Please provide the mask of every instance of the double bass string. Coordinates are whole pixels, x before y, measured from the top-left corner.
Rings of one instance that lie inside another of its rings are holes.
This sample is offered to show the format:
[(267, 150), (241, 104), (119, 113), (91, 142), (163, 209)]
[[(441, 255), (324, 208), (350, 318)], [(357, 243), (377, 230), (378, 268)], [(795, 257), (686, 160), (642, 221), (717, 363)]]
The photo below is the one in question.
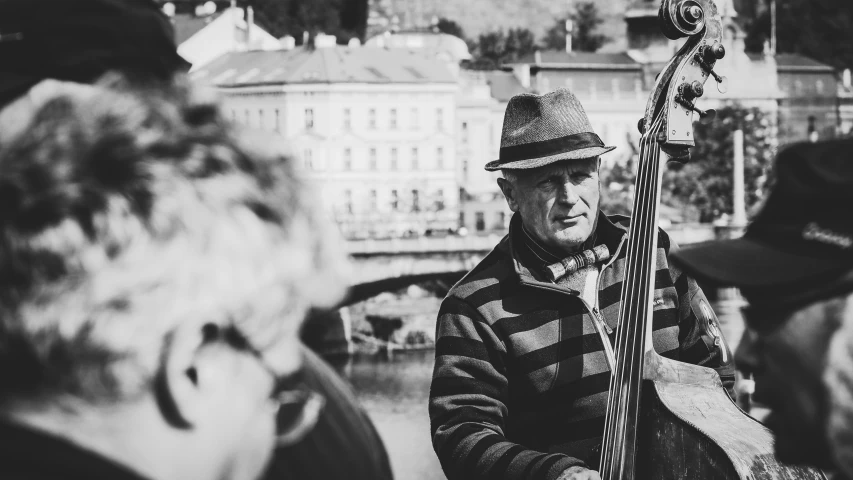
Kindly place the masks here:
[[(616, 443), (622, 437), (619, 426), (624, 426), (625, 406), (621, 401), (624, 397), (621, 391), (624, 381), (626, 363), (624, 359), (626, 352), (625, 338), (626, 329), (630, 329), (632, 322), (626, 321), (625, 311), (629, 306), (623, 303), (621, 307), (620, 318), (624, 321), (617, 332), (617, 355), (622, 361), (618, 361), (612, 373), (610, 395), (608, 403), (608, 411), (606, 417), (606, 438), (607, 442), (604, 446), (602, 465), (604, 471), (612, 471), (616, 468), (615, 461), (623, 459), (624, 455), (621, 448), (617, 450)], [(644, 136), (641, 142), (641, 149), (640, 162), (638, 166), (638, 178), (643, 178), (648, 165), (648, 136)], [(629, 255), (636, 249), (636, 236), (632, 236), (628, 248)], [(632, 282), (625, 286), (633, 292), (635, 287)], [(633, 266), (628, 265), (628, 275)], [(644, 182), (638, 182), (641, 186)]]
[[(645, 348), (641, 337), (636, 336), (636, 329), (645, 327), (630, 319), (628, 313), (637, 311), (635, 304), (639, 297), (647, 298), (643, 294), (645, 281), (636, 278), (636, 265), (628, 264), (626, 274), (630, 279), (626, 286), (630, 293), (622, 305), (620, 314), (623, 324), (617, 331), (617, 354), (622, 361), (617, 362), (616, 368), (611, 379), (611, 395), (608, 402), (608, 412), (605, 425), (606, 442), (602, 455), (603, 471), (616, 469), (616, 461), (624, 470), (625, 454), (623, 446), (618, 448), (615, 443), (624, 437), (625, 421), (629, 413), (632, 397), (636, 403), (636, 392), (625, 392), (626, 387), (632, 386), (635, 391), (641, 379), (635, 378), (640, 373), (639, 364), (635, 369), (635, 363), (643, 360), (636, 358), (637, 350)], [(656, 164), (659, 157), (659, 150), (652, 150), (655, 140), (655, 133), (659, 130), (660, 118), (641, 141), (641, 154), (637, 185), (641, 188), (634, 194), (637, 199), (634, 218), (636, 220), (628, 247), (628, 256), (633, 258), (639, 248), (640, 252), (648, 250), (648, 239), (638, 233), (648, 230), (648, 222), (653, 219), (653, 205), (649, 204), (649, 195), (643, 188), (657, 183), (652, 181), (659, 170)], [(646, 265), (649, 259), (639, 256), (640, 266)], [(626, 375), (630, 381), (625, 384)]]

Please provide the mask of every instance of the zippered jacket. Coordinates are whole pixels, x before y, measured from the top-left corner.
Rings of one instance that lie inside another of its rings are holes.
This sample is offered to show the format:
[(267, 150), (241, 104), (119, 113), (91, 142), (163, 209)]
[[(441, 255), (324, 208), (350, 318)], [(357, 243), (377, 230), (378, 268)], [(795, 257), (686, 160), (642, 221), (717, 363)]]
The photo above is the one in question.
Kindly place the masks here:
[[(628, 218), (599, 214), (594, 243), (607, 245), (613, 257), (602, 267), (598, 282), (598, 306), (583, 301), (576, 290), (547, 281), (524, 246), (519, 216), (513, 216), (509, 234), (448, 293), (440, 308), (437, 325), (435, 364), (429, 402), (433, 445), (448, 480), (499, 479), (556, 479), (565, 469), (576, 465), (596, 469), (600, 451), (625, 264)], [(732, 356), (721, 335), (716, 318), (698, 284), (669, 263), (667, 257), (673, 245), (666, 232), (659, 231), (653, 317), (653, 344), (657, 352), (667, 358), (715, 368), (730, 393), (734, 383)]]

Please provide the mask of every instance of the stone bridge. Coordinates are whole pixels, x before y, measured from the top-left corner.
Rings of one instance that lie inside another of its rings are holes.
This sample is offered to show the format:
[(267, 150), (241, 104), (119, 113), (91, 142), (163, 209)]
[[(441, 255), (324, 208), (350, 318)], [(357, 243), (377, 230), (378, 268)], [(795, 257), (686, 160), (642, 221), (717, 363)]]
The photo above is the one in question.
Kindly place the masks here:
[[(349, 293), (339, 307), (344, 307), (366, 300), (386, 291), (394, 291), (415, 284), (438, 280), (450, 286), (457, 281), (495, 247), (501, 239), (500, 235), (471, 235), (467, 236), (422, 237), (409, 239), (355, 240), (346, 243), (353, 266), (351, 286)], [(322, 344), (341, 344), (331, 349), (338, 350), (351, 342), (351, 326), (344, 309), (340, 312), (317, 317), (310, 322), (317, 333), (324, 330)], [(680, 245), (715, 239), (717, 235), (712, 225), (682, 225), (667, 230), (672, 238)]]

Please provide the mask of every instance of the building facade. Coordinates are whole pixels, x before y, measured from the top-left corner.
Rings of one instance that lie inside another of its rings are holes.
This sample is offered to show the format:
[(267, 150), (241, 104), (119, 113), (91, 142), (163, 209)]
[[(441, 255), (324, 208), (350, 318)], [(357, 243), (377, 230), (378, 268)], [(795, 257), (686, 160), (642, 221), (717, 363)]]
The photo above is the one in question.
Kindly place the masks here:
[(427, 230), (455, 229), (458, 225), (459, 203), (454, 128), (456, 121), (455, 114), (456, 80), (442, 62), (402, 51), (377, 48), (336, 46), (333, 39), (318, 37), (314, 48), (299, 48), (270, 52), (237, 52), (225, 55), (194, 73), (193, 78), (215, 85), (223, 95), (225, 108), (235, 122), (278, 133), (299, 160), (308, 178), (315, 183), (326, 206), (333, 214), (347, 238), (398, 236), (423, 233)]

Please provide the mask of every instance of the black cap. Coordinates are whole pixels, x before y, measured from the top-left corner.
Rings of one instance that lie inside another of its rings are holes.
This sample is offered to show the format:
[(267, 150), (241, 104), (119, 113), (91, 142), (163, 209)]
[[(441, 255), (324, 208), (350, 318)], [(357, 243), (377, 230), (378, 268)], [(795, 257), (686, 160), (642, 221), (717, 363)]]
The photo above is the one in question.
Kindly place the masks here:
[(88, 83), (110, 70), (117, 70), (147, 78), (166, 80), (178, 71), (188, 71), (189, 64), (177, 54), (173, 28), (169, 19), (153, 0), (0, 0), (0, 106), (26, 91), (29, 87), (47, 78)]
[(812, 288), (823, 281), (829, 281), (853, 268), (853, 138), (815, 143), (798, 144), (779, 153), (776, 168), (776, 182), (760, 212), (740, 239), (708, 242), (686, 246), (673, 254), (673, 261), (691, 275), (722, 285), (756, 289), (779, 288), (783, 291), (792, 287)]

